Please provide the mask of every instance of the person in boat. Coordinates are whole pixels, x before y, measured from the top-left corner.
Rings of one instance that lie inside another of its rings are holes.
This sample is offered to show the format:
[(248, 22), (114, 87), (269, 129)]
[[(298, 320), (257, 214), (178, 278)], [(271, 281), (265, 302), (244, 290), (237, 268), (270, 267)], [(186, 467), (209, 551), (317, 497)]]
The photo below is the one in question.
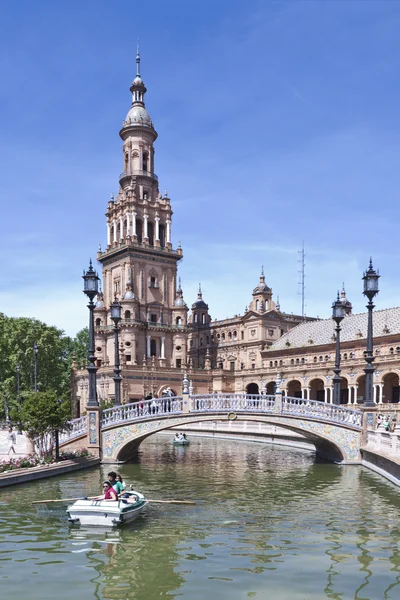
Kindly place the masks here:
[(114, 490), (118, 497), (121, 493), (122, 493), (124, 488), (123, 487), (120, 481), (117, 480), (117, 473), (113, 471), (108, 473), (108, 481)]
[(117, 495), (115, 491), (108, 480), (103, 483), (103, 494), (99, 496), (92, 498), (95, 500), (112, 501), (116, 501), (117, 499)]
[(185, 442), (187, 440), (186, 433), (183, 433), (182, 436), (182, 438)]
[(122, 478), (122, 477), (118, 472), (116, 475), (116, 479), (122, 486), (122, 490), (123, 492), (126, 488), (126, 485)]
[(177, 432), (175, 435), (175, 441), (179, 441), (181, 440), (180, 436), (181, 434)]

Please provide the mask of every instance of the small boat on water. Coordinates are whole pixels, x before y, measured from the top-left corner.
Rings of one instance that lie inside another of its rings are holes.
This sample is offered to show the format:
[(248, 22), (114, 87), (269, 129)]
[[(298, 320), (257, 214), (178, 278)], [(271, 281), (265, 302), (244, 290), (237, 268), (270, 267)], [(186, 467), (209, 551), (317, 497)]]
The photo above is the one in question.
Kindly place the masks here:
[(87, 499), (77, 500), (67, 508), (68, 519), (71, 523), (85, 525), (97, 525), (111, 527), (120, 525), (124, 523), (131, 522), (138, 517), (147, 503), (147, 501), (143, 494), (135, 491), (126, 492), (135, 502), (128, 501), (128, 497), (115, 501), (93, 500)]
[(173, 445), (177, 445), (182, 446), (188, 445), (190, 444), (190, 440), (186, 438), (180, 439), (174, 438), (173, 441)]

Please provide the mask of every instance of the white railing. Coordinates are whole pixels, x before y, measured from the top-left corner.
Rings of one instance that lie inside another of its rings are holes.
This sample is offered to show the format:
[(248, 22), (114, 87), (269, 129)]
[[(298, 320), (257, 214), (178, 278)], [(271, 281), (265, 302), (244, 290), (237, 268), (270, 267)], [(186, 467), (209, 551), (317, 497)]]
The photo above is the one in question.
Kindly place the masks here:
[(400, 437), (398, 433), (394, 432), (374, 430), (367, 430), (367, 440), (366, 449), (370, 448), (372, 450), (393, 456), (400, 457)]
[(361, 429), (363, 415), (362, 411), (346, 408), (340, 406), (317, 401), (283, 396), (282, 401), (282, 413), (308, 417), (330, 421), (336, 423), (346, 424), (357, 427)]
[(67, 431), (61, 432), (59, 435), (59, 439), (60, 443), (71, 440), (76, 437), (78, 437), (87, 433), (87, 415), (79, 418), (71, 420), (69, 423), (69, 427)]
[[(190, 395), (189, 413), (223, 413), (236, 412), (280, 414), (325, 421), (350, 426), (361, 430), (363, 415), (362, 411), (317, 401), (283, 396), (280, 400), (278, 396), (270, 395), (226, 394)], [(141, 420), (182, 413), (183, 409), (182, 397), (165, 397), (140, 401), (103, 410), (101, 418), (101, 428), (129, 421)], [(87, 416), (70, 421), (71, 427), (68, 431), (61, 434), (60, 441), (65, 442), (87, 432)]]
[(182, 413), (182, 397), (164, 397), (159, 399), (145, 400), (103, 410), (102, 413), (101, 426), (106, 427), (113, 424), (148, 417)]
[(254, 395), (232, 394), (208, 394), (210, 395), (190, 396), (190, 412), (238, 411), (272, 412), (275, 404), (275, 395)]

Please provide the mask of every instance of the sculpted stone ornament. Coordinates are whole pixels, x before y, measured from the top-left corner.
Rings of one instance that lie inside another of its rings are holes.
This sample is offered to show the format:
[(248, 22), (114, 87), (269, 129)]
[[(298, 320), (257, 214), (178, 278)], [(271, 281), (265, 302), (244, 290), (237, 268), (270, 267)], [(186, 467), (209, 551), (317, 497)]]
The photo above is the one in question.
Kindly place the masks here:
[(189, 387), (188, 389), (189, 381), (187, 377), (187, 375), (185, 372), (184, 377), (182, 382), (183, 388), (183, 392), (184, 394), (188, 394), (189, 392)]

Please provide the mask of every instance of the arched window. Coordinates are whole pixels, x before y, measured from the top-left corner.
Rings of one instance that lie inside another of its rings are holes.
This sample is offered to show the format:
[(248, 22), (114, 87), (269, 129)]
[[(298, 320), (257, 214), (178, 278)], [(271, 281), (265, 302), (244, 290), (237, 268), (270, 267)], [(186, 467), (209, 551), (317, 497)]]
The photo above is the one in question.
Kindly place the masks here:
[(279, 366), (283, 366), (283, 360), (280, 360), (279, 362)]
[(329, 355), (325, 355), (325, 361), (328, 361), (329, 359)]
[(274, 366), (277, 367), (278, 365), (278, 361), (274, 361)]
[(234, 331), (233, 334), (234, 341), (235, 340), (237, 339), (237, 331)]
[(305, 362), (305, 358), (303, 358), (305, 357), (301, 358), (301, 363), (304, 364)]
[(165, 246), (165, 225), (161, 224), (159, 226), (159, 233), (160, 245), (163, 249)]
[(317, 363), (317, 359), (318, 360), (316, 356), (313, 358), (314, 363)]
[(197, 323), (198, 321), (198, 315), (199, 314), (195, 313), (194, 318), (194, 322)]
[(177, 318), (176, 316), (176, 325), (181, 325), (182, 321), (182, 319), (179, 315)]
[(296, 360), (296, 364), (299, 364), (300, 361), (298, 357)]
[(224, 342), (225, 339), (225, 333), (222, 333), (221, 337)]
[(100, 318), (97, 318), (95, 323), (97, 327), (100, 327), (102, 323)]
[(291, 359), (290, 364), (293, 365), (294, 365), (294, 359)]
[(346, 360), (347, 360), (348, 356), (348, 354), (346, 353), (343, 354), (343, 359)]
[(257, 298), (255, 306), (257, 311), (259, 310), (259, 301)]
[(131, 314), (130, 310), (126, 310), (124, 314), (125, 321), (126, 320), (130, 320), (131, 316)]
[(149, 221), (148, 224), (148, 235), (149, 245), (154, 246), (154, 225), (153, 223)]
[(151, 339), (150, 342), (150, 356), (157, 356), (157, 344), (156, 339)]
[(324, 361), (323, 360), (323, 356), (320, 356), (319, 359), (320, 362)]
[(206, 317), (205, 313), (202, 313), (202, 324), (205, 324), (206, 322)]
[(392, 356), (394, 353), (394, 348), (392, 347), (389, 349), (389, 352)]
[(273, 361), (270, 361), (270, 366), (272, 369), (273, 365)]
[(217, 336), (217, 340), (221, 339), (220, 338), (220, 334), (218, 332)]
[(228, 335), (229, 341), (231, 341), (232, 337), (232, 332), (230, 331), (229, 330)]
[(141, 220), (140, 219), (136, 219), (136, 231), (137, 239), (138, 243), (142, 243), (143, 237), (143, 225)]
[(145, 152), (143, 154), (143, 171), (148, 171), (148, 154), (149, 153)]

